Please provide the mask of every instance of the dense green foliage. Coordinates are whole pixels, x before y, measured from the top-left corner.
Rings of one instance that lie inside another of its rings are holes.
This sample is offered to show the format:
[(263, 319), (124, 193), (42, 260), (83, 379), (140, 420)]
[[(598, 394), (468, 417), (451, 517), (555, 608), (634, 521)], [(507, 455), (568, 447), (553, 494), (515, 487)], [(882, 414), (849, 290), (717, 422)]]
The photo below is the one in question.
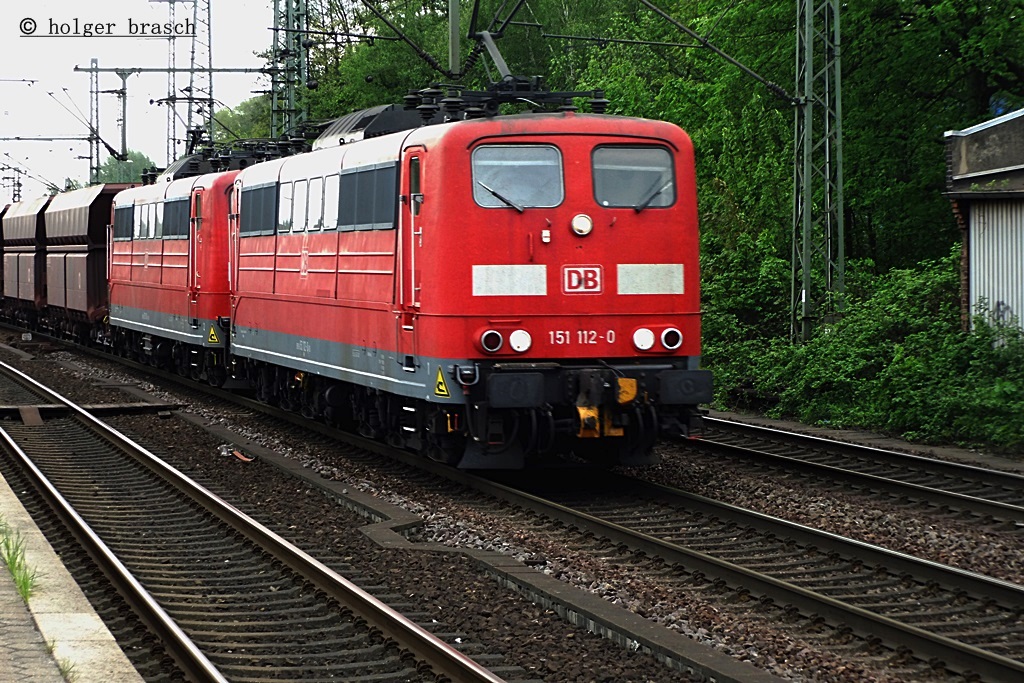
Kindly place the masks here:
[(239, 140), (270, 137), (271, 107), (269, 95), (261, 95), (244, 101), (234, 108), (227, 108), (217, 111), (214, 118), (214, 138), (216, 142), (229, 142)]
[[(842, 4), (843, 119), (849, 302), (847, 317), (803, 346), (789, 344), (790, 265), (793, 169), (793, 109), (790, 103), (635, 0), (530, 0), (497, 42), (513, 73), (542, 76), (553, 90), (601, 88), (612, 103), (610, 112), (673, 121), (689, 131), (697, 151), (702, 242), (705, 366), (715, 371), (719, 407), (747, 406), (816, 422), (862, 426), (920, 438), (988, 442), (1021, 448), (1024, 410), (1024, 347), (1019, 336), (979, 323), (971, 335), (960, 331), (957, 262), (948, 257), (960, 239), (944, 190), (944, 130), (961, 129), (1024, 105), (1024, 0), (864, 0)], [(406, 42), (383, 40), (396, 34), (359, 1), (329, 0), (321, 28), (381, 37), (375, 41), (344, 37), (322, 40), (310, 50), (311, 74), (320, 87), (305, 94), (312, 118), (328, 119), (367, 106), (400, 101), (405, 91), (451, 80), (420, 58)], [(721, 3), (708, 0), (655, 0), (655, 5), (772, 83), (794, 91), (796, 0)], [(372, 4), (443, 68), (447, 66), (447, 1), (384, 1)], [(460, 82), (478, 89), (497, 77), (491, 61), (464, 38), (461, 59), (473, 65)], [(480, 18), (484, 29), (516, 3), (482, 0)], [(471, 3), (463, 1), (462, 36), (469, 27)]]
[(918, 268), (894, 270), (873, 279), (850, 298), (850, 313), (835, 325), (822, 329), (806, 344), (793, 346), (779, 338), (736, 341), (710, 334), (705, 348), (710, 366), (724, 368), (715, 378), (728, 388), (727, 403), (776, 415), (792, 415), (807, 423), (867, 428), (915, 439), (992, 445), (1024, 450), (1024, 336), (1016, 326), (992, 324), (985, 310), (977, 313), (972, 334), (962, 333), (958, 292), (959, 253), (944, 259), (922, 263)]

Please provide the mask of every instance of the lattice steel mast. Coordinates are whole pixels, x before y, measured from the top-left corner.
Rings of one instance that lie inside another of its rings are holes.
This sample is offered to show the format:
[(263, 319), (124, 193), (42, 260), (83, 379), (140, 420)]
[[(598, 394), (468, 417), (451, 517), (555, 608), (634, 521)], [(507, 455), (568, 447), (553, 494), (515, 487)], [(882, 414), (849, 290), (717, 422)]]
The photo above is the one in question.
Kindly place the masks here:
[(306, 0), (274, 0), (274, 40), (271, 57), (271, 135), (276, 138), (295, 131), (307, 118), (307, 112), (300, 102), (298, 88), (305, 85), (308, 79), (306, 48), (303, 44), (309, 24)]
[(796, 82), (795, 135), (791, 318), (791, 338), (808, 340), (817, 322), (832, 322), (844, 309), (845, 271), (842, 133), (842, 111), (839, 0), (797, 0)]
[(90, 185), (98, 184), (101, 166), (100, 156), (101, 152), (101, 143), (99, 133), (99, 92), (98, 59), (92, 58), (90, 62), (91, 67), (90, 76), (90, 119), (89, 123), (90, 129)]
[(195, 32), (191, 42), (189, 84), (187, 88), (189, 106), (187, 120), (187, 126), (190, 132), (200, 129), (208, 140), (213, 140), (213, 120), (214, 108), (212, 52), (212, 29), (210, 0), (193, 0), (193, 23)]

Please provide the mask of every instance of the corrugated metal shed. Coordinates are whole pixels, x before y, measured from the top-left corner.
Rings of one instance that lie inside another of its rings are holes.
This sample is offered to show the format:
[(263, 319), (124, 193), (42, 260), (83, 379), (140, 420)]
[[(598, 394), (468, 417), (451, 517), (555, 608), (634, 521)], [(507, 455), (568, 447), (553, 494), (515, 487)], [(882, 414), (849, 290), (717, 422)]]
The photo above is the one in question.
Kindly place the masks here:
[(972, 307), (983, 302), (992, 317), (998, 322), (1011, 322), (1015, 317), (1018, 324), (1024, 317), (1024, 199), (1012, 201), (998, 201), (984, 200), (971, 203), (969, 234), (970, 272), (970, 296)]
[(996, 322), (1024, 324), (1024, 108), (960, 131), (946, 132), (947, 192), (964, 236), (962, 266), (962, 311), (965, 323), (983, 306)]

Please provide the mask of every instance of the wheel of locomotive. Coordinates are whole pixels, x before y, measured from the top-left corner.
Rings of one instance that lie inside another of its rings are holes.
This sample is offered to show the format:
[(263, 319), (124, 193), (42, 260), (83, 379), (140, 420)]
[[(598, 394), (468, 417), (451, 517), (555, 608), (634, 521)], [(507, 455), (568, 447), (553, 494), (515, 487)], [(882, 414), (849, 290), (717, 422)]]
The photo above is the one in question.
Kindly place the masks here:
[(432, 460), (448, 465), (454, 466), (458, 464), (463, 457), (466, 447), (466, 439), (463, 433), (455, 431), (448, 432), (448, 417), (447, 412), (439, 408), (435, 408), (431, 412), (430, 416), (426, 423), (429, 427), (423, 432), (422, 453)]
[(361, 436), (372, 439), (380, 439), (384, 434), (384, 426), (381, 409), (376, 390), (358, 386), (352, 394), (352, 403), (353, 415), (358, 425), (358, 431)]
[(217, 387), (222, 387), (227, 378), (227, 370), (218, 361), (218, 354), (215, 352), (207, 352), (205, 360), (205, 371), (207, 382), (210, 386)]

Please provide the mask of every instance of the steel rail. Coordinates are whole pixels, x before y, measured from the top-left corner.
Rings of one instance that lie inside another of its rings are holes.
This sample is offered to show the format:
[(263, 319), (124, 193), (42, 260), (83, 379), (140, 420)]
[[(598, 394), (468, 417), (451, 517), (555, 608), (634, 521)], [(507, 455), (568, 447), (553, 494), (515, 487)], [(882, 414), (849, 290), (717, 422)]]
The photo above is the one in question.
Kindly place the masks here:
[(1024, 490), (1024, 475), (987, 469), (978, 466), (935, 459), (920, 455), (900, 452), (818, 436), (789, 432), (772, 427), (710, 417), (704, 417), (705, 423), (724, 430), (735, 431), (762, 437), (766, 434), (773, 439), (799, 446), (805, 447), (809, 444), (837, 452), (858, 455), (867, 454), (881, 461), (897, 464), (907, 461), (916, 463), (952, 476), (967, 474), (972, 478), (994, 486), (1003, 486), (1014, 485)]
[[(361, 617), (394, 639), (398, 645), (410, 651), (440, 674), (448, 677), (455, 683), (505, 683), (503, 679), (367, 593), (325, 565), (218, 497), (117, 430), (104, 423), (51, 389), (1, 361), (0, 368), (55, 402), (67, 405), (74, 414), (112, 444), (129, 453), (180, 491), (198, 502), (209, 512), (281, 560), (291, 569), (309, 579), (327, 594), (349, 607)], [(203, 678), (197, 680), (224, 681), (224, 678)]]
[[(718, 441), (711, 435), (688, 444), (704, 450), (722, 449), (739, 457), (752, 458), (810, 472), (818, 473), (832, 478), (927, 501), (936, 505), (965, 510), (1024, 525), (1024, 507), (1016, 505), (889, 478), (756, 449)], [(946, 476), (969, 478), (993, 486), (1005, 487), (1019, 486), (1024, 494), (1024, 476), (988, 470), (975, 466), (938, 460), (916, 455), (906, 454), (865, 446), (787, 432), (771, 428), (705, 417), (705, 422), (727, 431), (733, 431), (758, 438), (774, 440), (805, 448), (823, 449), (853, 456), (872, 458), (884, 463), (900, 465), (906, 463), (939, 472)]]

